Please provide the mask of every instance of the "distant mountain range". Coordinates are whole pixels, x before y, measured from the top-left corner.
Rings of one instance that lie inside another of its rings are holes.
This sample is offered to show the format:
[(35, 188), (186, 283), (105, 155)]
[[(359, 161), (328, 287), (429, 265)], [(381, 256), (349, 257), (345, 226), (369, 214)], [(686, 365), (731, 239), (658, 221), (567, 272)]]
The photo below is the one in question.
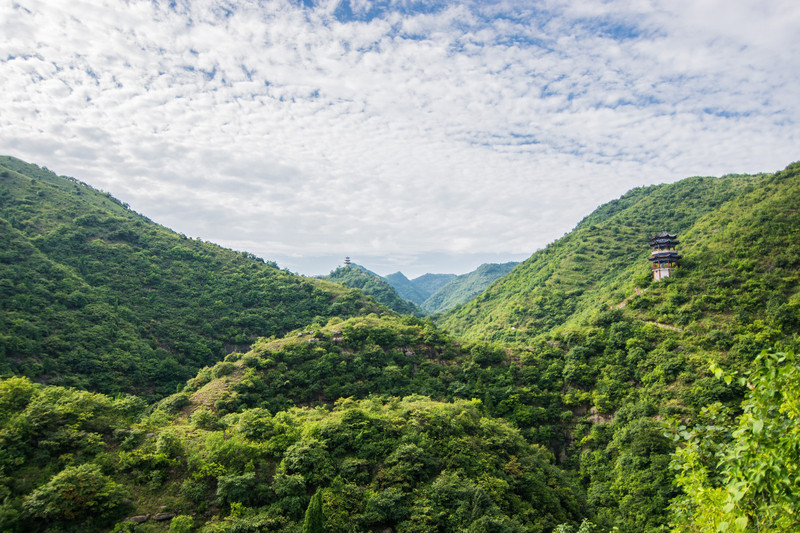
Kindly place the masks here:
[(513, 262), (499, 264), (483, 264), (474, 271), (463, 275), (447, 274), (433, 274), (429, 273), (410, 280), (401, 272), (388, 275), (383, 278), (394, 287), (398, 295), (417, 304), (426, 314), (438, 314), (449, 310), (468, 301), (480, 293), (495, 281), (509, 273), (519, 263)]
[(401, 271), (383, 277), (357, 264), (340, 267), (322, 278), (341, 283), (348, 287), (360, 289), (380, 303), (399, 313), (421, 315), (442, 313), (465, 303), (486, 289), (490, 284), (510, 272), (519, 263), (510, 262), (501, 264), (483, 264), (474, 271), (463, 275), (428, 273), (410, 280)]
[(383, 277), (387, 282), (392, 285), (397, 292), (399, 296), (420, 306), (432, 295), (443, 286), (456, 277), (456, 274), (425, 274), (412, 280), (408, 278), (401, 272), (397, 272)]
[(476, 270), (466, 274), (456, 276), (432, 293), (421, 305), (422, 309), (431, 315), (445, 312), (467, 302), (482, 292), (493, 283), (513, 270), (519, 263), (514, 261), (500, 264), (490, 263), (480, 265)]

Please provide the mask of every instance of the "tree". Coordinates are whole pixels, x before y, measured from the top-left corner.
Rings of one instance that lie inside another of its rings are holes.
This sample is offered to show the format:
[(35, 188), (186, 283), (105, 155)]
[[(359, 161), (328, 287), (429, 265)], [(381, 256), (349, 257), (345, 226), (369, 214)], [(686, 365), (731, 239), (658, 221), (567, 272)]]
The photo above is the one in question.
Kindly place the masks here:
[(324, 533), (324, 516), (322, 510), (322, 500), (321, 491), (318, 490), (311, 499), (305, 514), (302, 530), (303, 533)]
[[(756, 369), (738, 381), (749, 389), (742, 406), (742, 413), (732, 427), (722, 427), (717, 423), (689, 430), (679, 427), (675, 439), (685, 439), (685, 446), (676, 452), (671, 466), (678, 471), (676, 481), (685, 493), (672, 501), (675, 532), (709, 531), (797, 531), (800, 527), (800, 519), (796, 511), (800, 506), (800, 369), (794, 353), (761, 354), (756, 360)], [(718, 369), (714, 372), (730, 384), (735, 379)]]

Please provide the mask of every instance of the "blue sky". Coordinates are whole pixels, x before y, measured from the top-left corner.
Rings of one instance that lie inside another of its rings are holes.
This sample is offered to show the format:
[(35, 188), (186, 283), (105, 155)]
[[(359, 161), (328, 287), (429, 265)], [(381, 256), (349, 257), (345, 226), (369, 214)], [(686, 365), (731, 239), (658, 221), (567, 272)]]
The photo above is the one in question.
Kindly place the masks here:
[(0, 2), (0, 88), (0, 152), (43, 165), (107, 191), (155, 221), (188, 235), (253, 253), (304, 274), (326, 274), (347, 256), (379, 273), (467, 272), (485, 261), (520, 260), (567, 232), (594, 208), (636, 186), (673, 181), (689, 176), (777, 170), (800, 158), (800, 3), (795, 1), (697, 0), (435, 2), (431, 1), (177, 1), (28, 0)]

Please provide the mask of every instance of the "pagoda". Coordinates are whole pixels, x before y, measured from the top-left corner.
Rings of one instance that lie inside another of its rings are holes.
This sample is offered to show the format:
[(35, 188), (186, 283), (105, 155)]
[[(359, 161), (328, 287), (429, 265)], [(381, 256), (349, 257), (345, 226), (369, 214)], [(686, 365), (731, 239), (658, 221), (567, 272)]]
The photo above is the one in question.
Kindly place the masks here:
[(652, 263), (654, 281), (658, 281), (666, 277), (670, 277), (672, 269), (678, 267), (678, 261), (683, 257), (675, 251), (675, 247), (680, 242), (676, 239), (677, 235), (666, 232), (662, 232), (649, 239), (649, 243), (653, 250), (652, 255), (648, 258)]
[(349, 256), (347, 256), (344, 261), (346, 267), (351, 265), (351, 261)]

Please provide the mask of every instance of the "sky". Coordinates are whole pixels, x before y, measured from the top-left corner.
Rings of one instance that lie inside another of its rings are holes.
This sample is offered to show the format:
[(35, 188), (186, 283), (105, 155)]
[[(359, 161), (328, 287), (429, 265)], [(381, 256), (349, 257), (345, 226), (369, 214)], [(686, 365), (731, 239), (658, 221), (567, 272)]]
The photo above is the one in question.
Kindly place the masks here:
[(800, 158), (800, 6), (796, 0), (522, 0), (507, 1), (361, 0), (244, 1), (0, 0), (0, 151), (78, 179), (109, 193), (155, 221), (185, 235), (253, 253), (303, 275), (327, 274), (347, 257), (382, 275), (402, 270), (410, 278), (429, 272), (465, 273), (485, 262), (520, 261), (566, 233), (595, 208), (637, 186), (677, 181), (688, 176), (777, 171)]

